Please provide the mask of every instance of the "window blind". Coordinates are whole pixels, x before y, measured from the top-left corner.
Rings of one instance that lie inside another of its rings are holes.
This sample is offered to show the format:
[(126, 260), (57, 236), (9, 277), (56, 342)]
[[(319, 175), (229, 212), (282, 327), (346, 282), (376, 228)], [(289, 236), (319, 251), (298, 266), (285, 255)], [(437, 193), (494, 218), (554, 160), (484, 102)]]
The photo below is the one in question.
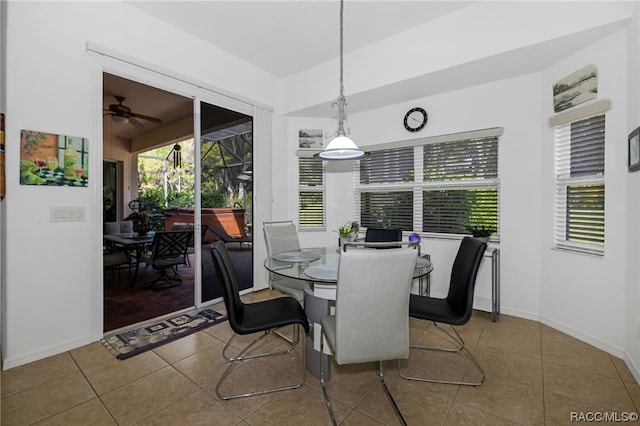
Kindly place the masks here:
[(324, 230), (325, 226), (325, 197), (324, 174), (322, 160), (313, 158), (299, 158), (299, 229), (312, 230)]
[(387, 148), (371, 152), (370, 157), (362, 160), (355, 166), (356, 214), (364, 227), (380, 227), (401, 229), (406, 232), (424, 232), (438, 234), (469, 234), (471, 227), (491, 228), (496, 236), (499, 228), (498, 136), (491, 135), (457, 140), (442, 140), (410, 146), (402, 144), (396, 148)]
[(604, 180), (605, 130), (605, 115), (597, 115), (555, 127), (555, 158), (556, 180), (555, 211), (555, 242), (557, 247), (577, 251), (599, 254), (604, 254), (605, 226), (605, 187)]

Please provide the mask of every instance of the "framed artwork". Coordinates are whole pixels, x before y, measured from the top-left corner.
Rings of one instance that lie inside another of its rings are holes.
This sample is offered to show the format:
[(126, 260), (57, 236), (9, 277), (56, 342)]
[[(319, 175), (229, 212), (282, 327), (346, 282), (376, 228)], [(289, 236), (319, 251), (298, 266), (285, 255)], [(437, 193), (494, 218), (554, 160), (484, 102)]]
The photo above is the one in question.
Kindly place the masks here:
[(553, 86), (553, 95), (554, 111), (559, 112), (597, 97), (597, 73), (595, 65), (590, 65), (577, 71), (557, 82)]
[(299, 149), (304, 149), (323, 150), (323, 133), (322, 129), (299, 129)]
[(22, 130), (20, 140), (20, 185), (88, 187), (88, 161), (89, 155), (87, 138), (60, 135), (28, 130)]
[(637, 127), (628, 137), (628, 171), (635, 171), (640, 170), (640, 127)]

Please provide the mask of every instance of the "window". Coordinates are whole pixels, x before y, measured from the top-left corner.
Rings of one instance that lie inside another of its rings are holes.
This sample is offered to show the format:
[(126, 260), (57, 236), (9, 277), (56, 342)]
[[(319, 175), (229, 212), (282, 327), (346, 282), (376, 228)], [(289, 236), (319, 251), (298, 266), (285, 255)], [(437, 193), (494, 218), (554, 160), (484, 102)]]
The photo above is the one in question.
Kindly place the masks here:
[(324, 172), (322, 160), (314, 158), (299, 158), (299, 230), (325, 230), (325, 197)]
[(604, 167), (605, 115), (601, 114), (555, 126), (555, 169), (556, 181), (555, 204), (555, 247), (602, 255), (604, 251), (605, 229), (605, 192)]
[(469, 234), (472, 227), (490, 228), (497, 236), (499, 220), (498, 137), (503, 129), (487, 129), (487, 130), (454, 135), (449, 135), (399, 143), (397, 147), (372, 151), (370, 156), (355, 163), (356, 214), (364, 227), (386, 227), (445, 236)]

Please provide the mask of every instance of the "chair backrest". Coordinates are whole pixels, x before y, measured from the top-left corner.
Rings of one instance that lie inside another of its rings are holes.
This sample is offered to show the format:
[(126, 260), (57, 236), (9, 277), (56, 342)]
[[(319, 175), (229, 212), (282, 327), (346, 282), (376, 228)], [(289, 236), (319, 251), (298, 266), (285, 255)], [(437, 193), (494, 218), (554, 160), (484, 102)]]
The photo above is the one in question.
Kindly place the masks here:
[(474, 292), (476, 279), (482, 258), (487, 246), (486, 242), (470, 237), (464, 237), (461, 243), (452, 267), (449, 290), (446, 299), (449, 305), (459, 317), (456, 324), (463, 324), (468, 321), (472, 313)]
[(395, 250), (348, 250), (340, 254), (336, 300), (335, 351), (336, 360), (339, 364), (408, 358), (409, 352), (409, 325), (408, 307), (413, 273), (417, 258), (417, 251), (409, 247)]
[[(402, 231), (398, 229), (367, 228), (365, 235), (365, 242), (389, 242), (402, 241)], [(393, 246), (388, 247), (376, 247), (379, 248), (393, 248)]]
[(292, 221), (284, 221), (280, 222), (264, 222), (263, 225), (264, 234), (267, 247), (268, 255), (271, 256), (277, 253), (300, 250), (300, 245), (296, 228)]
[(217, 240), (211, 246), (211, 252), (212, 258), (219, 284), (222, 289), (222, 292), (229, 323), (234, 332), (240, 334), (245, 334), (240, 326), (243, 315), (243, 304), (240, 298), (237, 279), (231, 258), (225, 244), (222, 240)]
[(151, 260), (153, 264), (160, 265), (171, 265), (183, 263), (188, 247), (193, 235), (193, 231), (182, 230), (180, 231), (159, 231), (155, 233), (151, 248)]

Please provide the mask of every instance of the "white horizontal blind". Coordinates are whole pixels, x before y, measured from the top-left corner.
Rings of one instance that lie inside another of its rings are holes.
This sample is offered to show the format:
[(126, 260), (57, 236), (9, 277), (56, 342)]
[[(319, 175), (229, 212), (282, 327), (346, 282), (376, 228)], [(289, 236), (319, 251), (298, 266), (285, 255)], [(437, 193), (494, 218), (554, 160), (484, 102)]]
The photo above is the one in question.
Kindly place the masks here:
[(407, 230), (413, 230), (413, 192), (412, 185), (414, 181), (414, 147), (406, 147), (376, 151), (355, 165), (359, 173), (356, 174), (358, 180), (356, 185), (363, 189), (358, 193), (356, 210), (359, 214), (360, 225), (364, 227), (387, 228)]
[(380, 227), (401, 229), (406, 232), (425, 232), (437, 234), (468, 234), (470, 227), (478, 226), (492, 229), (495, 235), (499, 228), (498, 136), (483, 136), (458, 140), (450, 140), (431, 143), (419, 142), (414, 146), (402, 145), (396, 148), (373, 151), (369, 157), (357, 162), (354, 171), (356, 195), (355, 212), (363, 227)]
[(604, 180), (605, 130), (605, 115), (601, 114), (555, 127), (555, 158), (556, 180), (555, 209), (555, 241), (557, 248), (603, 255), (604, 251), (605, 229), (605, 184)]
[(299, 230), (325, 230), (325, 197), (324, 174), (323, 164), (321, 159), (311, 158), (299, 158)]
[(451, 234), (469, 234), (472, 228), (490, 229), (494, 234), (498, 234), (498, 137), (483, 137), (424, 145), (424, 172), (425, 190), (423, 196), (423, 232)]

